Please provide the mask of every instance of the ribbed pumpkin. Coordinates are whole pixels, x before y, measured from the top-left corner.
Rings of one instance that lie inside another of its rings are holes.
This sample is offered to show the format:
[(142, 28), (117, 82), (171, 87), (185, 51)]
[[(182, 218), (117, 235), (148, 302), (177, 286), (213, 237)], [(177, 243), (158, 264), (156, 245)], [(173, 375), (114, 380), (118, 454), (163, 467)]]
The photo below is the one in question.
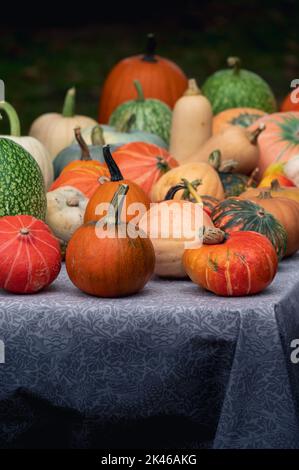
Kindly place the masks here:
[(272, 214), (268, 212), (261, 206), (250, 200), (243, 200), (239, 198), (228, 198), (217, 205), (211, 215), (212, 220), (215, 226), (223, 230), (228, 234), (238, 231), (253, 231), (258, 232), (268, 237), (275, 249), (279, 259), (285, 256), (287, 245), (287, 233), (284, 227)]
[(112, 214), (108, 214), (102, 222), (91, 221), (78, 229), (69, 242), (66, 253), (66, 267), (70, 278), (76, 287), (89, 294), (101, 297), (117, 297), (131, 295), (141, 290), (150, 278), (153, 272), (155, 263), (155, 255), (151, 241), (146, 237), (137, 236), (131, 237), (128, 225), (119, 221), (119, 214), (122, 210), (123, 200), (129, 188), (127, 184), (121, 184), (110, 202), (114, 210)]
[(287, 246), (285, 256), (288, 256), (296, 252), (299, 248), (299, 203), (293, 200), (282, 197), (272, 197), (272, 192), (269, 190), (263, 190), (261, 189), (259, 194), (255, 197), (250, 197), (251, 200), (263, 207), (266, 211), (270, 213), (285, 227), (287, 234)]
[[(188, 163), (172, 169), (163, 175), (153, 187), (151, 195), (152, 201), (157, 202), (164, 200), (169, 189), (181, 183), (182, 179), (186, 179), (192, 183), (197, 183), (197, 187), (196, 190), (199, 195), (205, 195), (212, 196), (219, 199), (224, 199), (224, 190), (220, 179), (217, 173), (213, 167), (207, 163), (202, 162), (196, 163)], [(183, 188), (180, 192), (179, 190), (174, 197), (175, 201), (181, 199), (183, 192)]]
[(1, 288), (13, 293), (24, 294), (31, 294), (39, 291), (53, 282), (58, 275), (61, 267), (61, 258), (58, 240), (54, 237), (49, 228), (45, 223), (31, 216), (25, 215), (7, 216), (0, 218), (0, 288)]
[(287, 187), (281, 186), (277, 180), (273, 180), (269, 187), (248, 188), (244, 193), (242, 193), (239, 197), (243, 199), (249, 199), (258, 196), (262, 189), (270, 189), (272, 197), (281, 197), (291, 199), (299, 203), (299, 188), (295, 187)]
[(264, 116), (254, 123), (248, 130), (252, 130), (261, 124), (265, 124), (266, 128), (259, 137), (258, 144), (260, 156), (258, 164), (261, 177), (268, 166), (273, 163), (286, 162), (299, 153), (299, 112), (290, 112), (288, 113), (277, 113)]
[[(110, 179), (107, 181), (101, 184), (91, 198), (88, 204), (85, 212), (84, 221), (85, 223), (90, 221), (99, 220), (103, 215), (99, 210), (98, 206), (101, 204), (109, 204), (120, 183), (125, 184), (129, 186), (129, 191), (126, 197), (126, 205), (123, 209), (122, 217), (128, 222), (138, 215), (138, 210), (132, 214), (130, 212), (130, 206), (133, 204), (139, 204), (141, 209), (145, 212), (150, 207), (150, 200), (142, 188), (132, 181), (125, 179), (120, 171), (111, 154), (109, 146), (105, 146), (103, 149), (104, 156), (110, 175)], [(123, 215), (125, 210), (126, 216)]]
[(102, 166), (86, 168), (77, 168), (69, 170), (68, 171), (64, 170), (58, 178), (54, 182), (48, 191), (52, 191), (60, 187), (68, 186), (72, 186), (80, 191), (89, 199), (96, 191), (99, 187), (101, 179), (105, 178), (109, 179), (109, 173), (107, 167), (103, 164), (98, 164)]
[(145, 131), (157, 135), (168, 144), (170, 136), (172, 113), (170, 109), (166, 104), (159, 100), (150, 98), (145, 99), (141, 85), (138, 80), (134, 80), (134, 85), (136, 89), (136, 95), (135, 99), (126, 102), (118, 106), (113, 112), (109, 120), (109, 124), (118, 130), (122, 130), (123, 126), (132, 118), (133, 123), (130, 127), (131, 130), (136, 130)]
[(265, 115), (265, 112), (258, 109), (252, 108), (230, 108), (232, 109), (227, 109), (214, 116), (213, 121), (213, 134), (217, 134), (221, 132), (231, 125), (247, 128), (248, 127), (261, 117)]
[(149, 195), (150, 195), (153, 186), (161, 176), (172, 168), (178, 166), (177, 161), (165, 150), (155, 145), (141, 142), (134, 143), (129, 143), (120, 147), (113, 153), (113, 157), (121, 172), (125, 178), (135, 182)]
[(113, 111), (122, 103), (135, 98), (135, 92), (133, 84), (133, 80), (138, 79), (141, 84), (146, 98), (155, 98), (160, 100), (168, 105), (172, 108), (177, 100), (180, 98), (187, 87), (187, 79), (183, 71), (173, 62), (156, 54), (156, 42), (153, 34), (149, 34), (145, 53), (126, 58), (117, 63), (110, 72), (104, 84), (100, 101), (99, 118), (99, 122), (103, 123), (107, 123)]
[(243, 296), (257, 293), (265, 289), (273, 280), (277, 271), (278, 265), (277, 255), (273, 246), (267, 238), (259, 233), (248, 231), (232, 233), (224, 243), (209, 245), (204, 245), (197, 249), (189, 249), (185, 251), (183, 261), (185, 269), (192, 281), (207, 290), (221, 296)]

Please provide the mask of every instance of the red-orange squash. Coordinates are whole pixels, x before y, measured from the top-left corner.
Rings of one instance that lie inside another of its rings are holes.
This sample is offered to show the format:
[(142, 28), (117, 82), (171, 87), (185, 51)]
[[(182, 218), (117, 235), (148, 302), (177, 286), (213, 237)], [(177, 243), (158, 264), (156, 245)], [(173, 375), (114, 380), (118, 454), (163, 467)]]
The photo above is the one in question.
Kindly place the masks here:
[(274, 247), (266, 237), (256, 232), (245, 231), (232, 233), (224, 243), (212, 245), (204, 245), (197, 249), (190, 249), (186, 250), (183, 257), (183, 261), (185, 269), (192, 281), (205, 289), (222, 296), (241, 296), (258, 293), (266, 288), (272, 281), (277, 271), (278, 262)]
[(170, 169), (178, 166), (178, 162), (165, 150), (153, 144), (141, 142), (133, 142), (124, 145), (119, 148), (113, 153), (113, 157), (121, 172), (125, 178), (136, 183), (144, 190), (146, 194), (150, 195), (153, 186), (163, 174), (170, 170)]
[(187, 79), (183, 71), (173, 62), (155, 54), (156, 45), (154, 35), (148, 35), (148, 42), (145, 54), (138, 55), (126, 58), (117, 63), (110, 72), (104, 83), (99, 108), (99, 122), (103, 123), (107, 123), (113, 111), (121, 104), (136, 97), (136, 92), (133, 84), (134, 80), (138, 80), (141, 84), (145, 98), (156, 98), (173, 107), (176, 101), (180, 98), (187, 87)]
[(233, 108), (227, 109), (217, 114), (213, 119), (213, 134), (217, 134), (220, 133), (228, 127), (232, 125), (247, 128), (252, 124), (258, 119), (266, 114), (264, 111), (258, 109), (252, 108), (244, 108)]
[(59, 242), (53, 235), (48, 226), (43, 222), (31, 216), (25, 215), (18, 215), (16, 216), (6, 216), (0, 218), (0, 288), (1, 288), (13, 293), (24, 294), (32, 294), (39, 291), (53, 282), (59, 274), (61, 266), (61, 258)]
[(109, 145), (103, 147), (103, 153), (110, 175), (110, 179), (99, 185), (96, 191), (91, 198), (86, 208), (84, 219), (84, 223), (91, 221), (98, 220), (104, 215), (100, 207), (101, 204), (109, 204), (113, 196), (120, 184), (127, 184), (130, 189), (126, 198), (125, 207), (123, 207), (121, 217), (128, 222), (139, 215), (138, 210), (139, 209), (133, 210), (132, 205), (139, 204), (143, 214), (150, 206), (150, 199), (139, 185), (132, 181), (124, 178), (110, 151)]
[(50, 192), (60, 187), (67, 186), (71, 186), (77, 189), (83, 193), (89, 199), (96, 191), (99, 187), (101, 178), (105, 178), (109, 179), (109, 172), (105, 164), (98, 163), (100, 164), (96, 166), (87, 167), (78, 167), (67, 171), (63, 171), (57, 179), (53, 183), (49, 189)]
[(282, 103), (280, 110), (281, 112), (298, 111), (299, 111), (299, 88), (297, 85), (297, 88), (293, 89), (285, 98)]
[(295, 112), (280, 113), (276, 113), (264, 116), (254, 123), (249, 129), (251, 131), (261, 124), (265, 124), (265, 129), (259, 137), (258, 142), (259, 153), (260, 155), (258, 163), (260, 179), (270, 164), (281, 162), (286, 162), (297, 154), (299, 153), (299, 112)]
[(119, 221), (118, 214), (121, 210), (124, 198), (129, 187), (125, 184), (121, 184), (111, 202), (115, 210), (115, 214), (107, 217), (100, 225), (95, 220), (82, 226), (75, 232), (68, 245), (66, 253), (66, 267), (70, 278), (76, 287), (91, 295), (102, 297), (119, 297), (133, 294), (141, 290), (150, 278), (153, 272), (155, 263), (155, 256), (153, 247), (149, 238), (138, 236), (131, 238), (128, 225)]

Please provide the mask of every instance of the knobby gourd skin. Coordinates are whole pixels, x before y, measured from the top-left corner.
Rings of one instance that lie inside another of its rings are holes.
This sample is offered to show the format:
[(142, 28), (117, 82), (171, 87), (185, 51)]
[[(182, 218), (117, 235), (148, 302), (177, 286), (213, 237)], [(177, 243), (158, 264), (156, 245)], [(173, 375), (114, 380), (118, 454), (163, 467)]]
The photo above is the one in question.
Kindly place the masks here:
[(4, 138), (0, 138), (0, 217), (7, 215), (27, 214), (43, 220), (45, 219), (46, 211), (46, 198), (44, 180), (40, 169), (37, 163), (34, 159), (23, 147), (9, 139)]
[(222, 296), (241, 296), (258, 293), (266, 288), (272, 281), (277, 271), (278, 261), (274, 247), (266, 237), (256, 232), (233, 232), (224, 243), (209, 245), (204, 245), (199, 249), (185, 250), (183, 261), (186, 271), (192, 281), (205, 289)]
[(187, 79), (183, 71), (173, 62), (156, 54), (156, 42), (154, 37), (151, 33), (147, 38), (147, 42), (144, 54), (137, 55), (123, 59), (113, 67), (104, 83), (100, 100), (99, 111), (99, 123), (107, 123), (113, 111), (121, 104), (129, 100), (134, 100), (136, 93), (133, 83), (136, 79), (140, 81), (144, 94), (145, 98), (154, 98), (162, 101), (172, 108), (176, 102), (187, 88)]

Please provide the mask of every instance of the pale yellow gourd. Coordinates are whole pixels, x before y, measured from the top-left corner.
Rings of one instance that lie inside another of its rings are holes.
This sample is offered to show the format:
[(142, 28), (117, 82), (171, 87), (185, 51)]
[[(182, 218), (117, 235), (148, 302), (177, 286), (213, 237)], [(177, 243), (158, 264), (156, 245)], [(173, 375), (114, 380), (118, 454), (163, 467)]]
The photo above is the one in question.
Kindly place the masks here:
[(176, 103), (173, 110), (172, 121), (170, 144), (169, 152), (179, 163), (185, 163), (189, 162), (189, 157), (199, 150), (204, 143), (212, 136), (212, 128), (213, 116), (211, 104), (207, 98), (203, 96), (194, 79), (190, 79), (188, 83), (188, 87), (184, 94)]
[(46, 221), (57, 238), (67, 243), (70, 239), (75, 231), (83, 224), (85, 210), (88, 200), (82, 192), (70, 186), (64, 186), (66, 187), (61, 187), (47, 193), (47, 208)]
[[(152, 202), (158, 202), (164, 200), (169, 189), (181, 183), (182, 179), (186, 179), (192, 183), (197, 181), (196, 190), (198, 195), (207, 195), (212, 196), (220, 200), (224, 198), (224, 190), (219, 176), (217, 172), (210, 164), (203, 162), (182, 164), (166, 172), (157, 182), (153, 187), (151, 195)], [(184, 190), (180, 190), (175, 194), (174, 199), (177, 200), (181, 199)]]
[(67, 92), (62, 113), (50, 113), (44, 114), (36, 119), (32, 124), (29, 135), (39, 140), (48, 150), (53, 160), (60, 151), (70, 145), (73, 139), (74, 132), (74, 128), (79, 127), (83, 129), (90, 126), (94, 126), (98, 123), (93, 119), (86, 116), (79, 115), (75, 115), (75, 88), (71, 88)]
[(253, 131), (248, 131), (247, 129), (236, 126), (231, 126), (227, 128), (221, 133), (214, 135), (204, 143), (201, 148), (190, 156), (188, 160), (195, 162), (209, 162), (209, 156), (216, 150), (220, 151), (223, 165), (227, 161), (234, 161), (238, 163), (231, 171), (235, 173), (250, 174), (257, 166), (259, 158), (259, 149), (257, 143), (260, 133), (265, 129), (265, 125), (263, 123)]

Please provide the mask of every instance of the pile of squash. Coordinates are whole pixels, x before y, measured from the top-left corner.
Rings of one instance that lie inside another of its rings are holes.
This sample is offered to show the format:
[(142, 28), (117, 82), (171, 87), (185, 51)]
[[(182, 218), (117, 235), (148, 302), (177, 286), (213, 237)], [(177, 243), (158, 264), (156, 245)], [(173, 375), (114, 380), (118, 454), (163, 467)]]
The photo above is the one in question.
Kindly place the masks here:
[[(155, 54), (155, 38), (149, 34), (145, 53), (122, 61), (111, 71), (104, 85), (100, 101), (99, 121), (75, 113), (76, 90), (72, 88), (67, 92), (61, 113), (46, 113), (33, 122), (28, 136), (21, 137), (19, 116), (10, 103), (0, 101), (0, 111), (7, 114), (10, 124), (10, 136), (0, 136), (0, 287), (12, 293), (35, 293), (50, 285), (58, 275), (64, 258), (69, 278), (82, 292), (101, 297), (116, 297), (133, 294), (141, 290), (153, 274), (165, 278), (188, 278), (205, 289), (222, 296), (241, 296), (260, 292), (272, 282), (282, 259), (295, 253), (299, 248), (299, 112), (288, 97), (279, 113), (271, 88), (260, 76), (242, 68), (238, 58), (229, 57), (227, 69), (221, 70), (209, 77), (200, 89), (195, 79), (188, 80), (182, 70), (172, 62)], [(195, 233), (201, 242), (191, 247), (190, 238)], [(192, 234), (185, 230), (189, 218), (193, 224)], [(165, 227), (171, 228), (165, 236)]]

